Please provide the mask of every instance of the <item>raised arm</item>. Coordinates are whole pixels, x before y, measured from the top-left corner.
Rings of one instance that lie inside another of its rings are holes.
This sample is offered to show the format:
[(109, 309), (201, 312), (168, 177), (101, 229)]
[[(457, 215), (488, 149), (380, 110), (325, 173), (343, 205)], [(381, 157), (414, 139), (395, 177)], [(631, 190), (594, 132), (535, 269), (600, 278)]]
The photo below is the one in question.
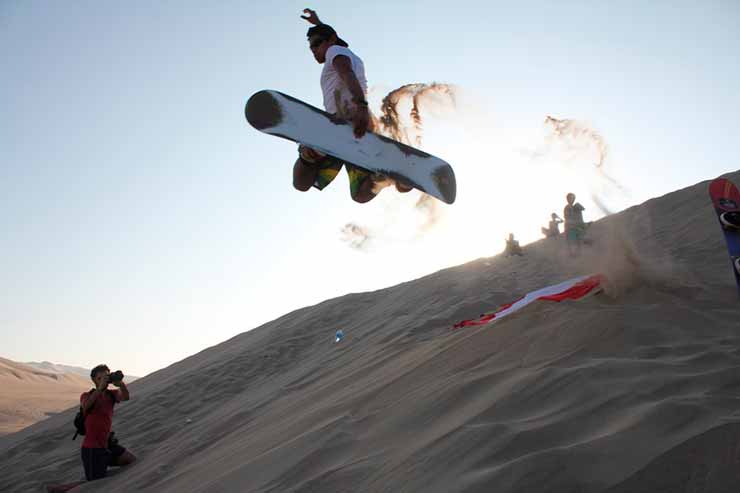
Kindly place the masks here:
[(119, 387), (121, 394), (120, 400), (121, 402), (130, 400), (130, 394), (128, 389), (126, 385), (123, 381), (121, 381), (116, 384), (115, 383), (113, 384)]
[(336, 55), (332, 62), (340, 77), (347, 87), (352, 95), (352, 101), (356, 107), (353, 115), (354, 133), (355, 137), (360, 138), (367, 132), (369, 124), (369, 111), (364, 92), (353, 70), (349, 57), (342, 55)]

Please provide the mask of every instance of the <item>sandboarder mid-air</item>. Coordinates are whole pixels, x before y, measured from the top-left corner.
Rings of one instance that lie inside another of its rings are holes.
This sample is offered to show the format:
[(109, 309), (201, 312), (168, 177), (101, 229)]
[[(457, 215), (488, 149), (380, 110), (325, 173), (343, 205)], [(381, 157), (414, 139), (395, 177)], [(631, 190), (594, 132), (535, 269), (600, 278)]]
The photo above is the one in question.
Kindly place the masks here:
[[(366, 97), (367, 87), (364, 63), (337, 34), (331, 26), (322, 23), (314, 10), (305, 8), (301, 17), (313, 25), (307, 32), (309, 47), (316, 61), (324, 65), (320, 77), (324, 106), (327, 112), (351, 122), (355, 137), (360, 138), (375, 128)], [(295, 163), (293, 171), (293, 184), (298, 191), (308, 191), (312, 186), (322, 191), (336, 176), (344, 164), (349, 177), (351, 197), (357, 202), (364, 203), (374, 199), (380, 185), (386, 178), (322, 153), (303, 145), (299, 145), (299, 156)], [(396, 187), (399, 192), (408, 192), (411, 188), (397, 182)]]

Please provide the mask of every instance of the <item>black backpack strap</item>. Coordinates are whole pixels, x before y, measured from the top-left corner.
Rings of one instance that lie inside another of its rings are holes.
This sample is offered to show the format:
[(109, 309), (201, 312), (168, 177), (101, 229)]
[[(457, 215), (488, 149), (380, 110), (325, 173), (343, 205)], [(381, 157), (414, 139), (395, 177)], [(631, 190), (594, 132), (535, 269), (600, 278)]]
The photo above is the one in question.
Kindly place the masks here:
[[(90, 397), (90, 394), (96, 390), (97, 390), (96, 388), (92, 388), (91, 390), (87, 392), (88, 398)], [(83, 409), (84, 408), (84, 404), (81, 404), (81, 410), (83, 410), (83, 416), (87, 417), (86, 416), (87, 412), (86, 414)], [(94, 408), (94, 403), (93, 405), (90, 409), (91, 411), (93, 406)]]

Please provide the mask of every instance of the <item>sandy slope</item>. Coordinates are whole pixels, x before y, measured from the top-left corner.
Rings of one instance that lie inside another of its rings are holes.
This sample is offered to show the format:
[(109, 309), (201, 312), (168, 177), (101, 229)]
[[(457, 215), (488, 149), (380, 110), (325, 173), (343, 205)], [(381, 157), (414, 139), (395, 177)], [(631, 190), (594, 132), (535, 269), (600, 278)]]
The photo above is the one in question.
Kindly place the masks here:
[[(391, 492), (527, 492), (730, 491), (740, 466), (740, 308), (722, 238), (708, 198), (706, 182), (650, 201), (599, 222), (591, 228), (597, 244), (578, 262), (565, 257), (561, 241), (544, 241), (525, 247), (525, 257), (482, 259), (377, 292), (352, 294), (298, 310), (133, 383), (132, 400), (117, 408), (114, 429), (141, 460), (129, 470), (105, 481), (85, 485), (78, 491), (237, 492), (252, 491)], [(75, 442), (68, 440), (72, 410), (0, 440), (0, 491), (30, 491), (49, 480), (75, 480), (82, 474)], [(576, 275), (600, 270), (610, 278), (607, 293), (574, 303), (537, 303), (495, 325), (451, 331), (452, 324), (512, 300), (523, 293)], [(336, 328), (345, 330), (345, 342), (335, 346), (332, 337)], [(730, 177), (740, 183), (740, 171)]]
[(0, 357), (0, 435), (15, 432), (45, 418), (50, 414), (62, 411), (75, 404), (81, 392), (92, 387), (90, 379), (75, 374), (63, 373), (54, 373), (37, 369), (30, 366)]

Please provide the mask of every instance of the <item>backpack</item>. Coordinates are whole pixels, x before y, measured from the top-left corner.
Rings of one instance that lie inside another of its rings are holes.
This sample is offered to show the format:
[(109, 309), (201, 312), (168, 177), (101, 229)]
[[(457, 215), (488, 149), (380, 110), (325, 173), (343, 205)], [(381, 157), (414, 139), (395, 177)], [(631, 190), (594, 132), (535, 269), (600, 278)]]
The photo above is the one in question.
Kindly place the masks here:
[[(76, 430), (75, 434), (72, 439), (75, 440), (78, 435), (84, 436), (86, 434), (85, 423), (85, 416), (83, 412), (83, 408), (81, 404), (73, 422)], [(106, 392), (112, 400), (114, 405), (116, 404), (115, 395), (108, 389), (106, 389)], [(90, 392), (97, 390), (94, 387)], [(94, 403), (93, 406), (94, 409)]]

